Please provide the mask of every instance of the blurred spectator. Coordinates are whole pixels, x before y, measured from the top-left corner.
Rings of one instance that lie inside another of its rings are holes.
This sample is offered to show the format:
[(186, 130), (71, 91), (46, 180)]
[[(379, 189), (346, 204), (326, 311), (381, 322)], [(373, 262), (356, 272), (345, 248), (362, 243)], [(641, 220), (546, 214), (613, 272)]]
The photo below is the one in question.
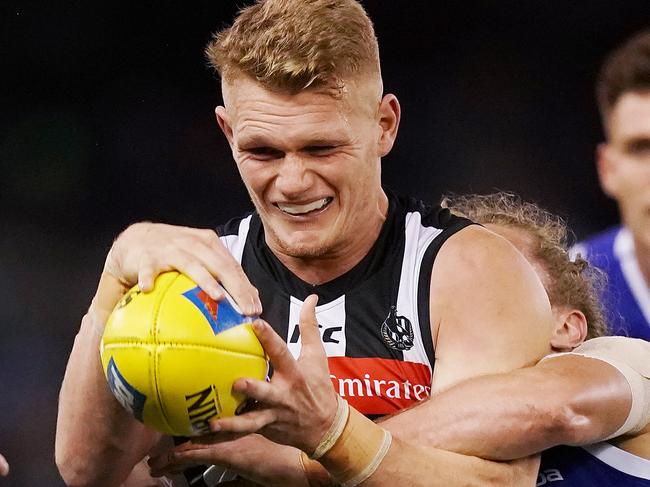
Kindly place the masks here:
[(588, 239), (574, 247), (574, 252), (587, 257), (591, 263), (603, 269), (609, 276), (603, 299), (610, 316), (608, 322), (613, 333), (626, 335), (650, 340), (650, 30), (646, 30), (633, 37), (608, 57), (602, 67), (597, 84), (597, 97), (607, 140), (598, 146), (597, 165), (601, 186), (605, 193), (618, 203), (622, 223)]

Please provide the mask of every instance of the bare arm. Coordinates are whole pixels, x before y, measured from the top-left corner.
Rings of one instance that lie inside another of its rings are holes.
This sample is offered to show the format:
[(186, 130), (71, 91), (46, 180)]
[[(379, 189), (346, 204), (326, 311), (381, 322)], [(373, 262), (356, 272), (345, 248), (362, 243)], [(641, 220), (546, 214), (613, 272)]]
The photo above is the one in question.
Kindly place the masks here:
[(102, 369), (99, 354), (100, 335), (109, 314), (127, 289), (138, 282), (144, 291), (152, 289), (155, 276), (164, 270), (177, 269), (189, 276), (216, 300), (224, 296), (217, 279), (225, 284), (247, 315), (262, 312), (256, 289), (249, 282), (240, 267), (213, 231), (149, 223), (139, 223), (130, 226), (116, 240), (109, 253), (98, 289), (88, 313), (84, 318), (70, 356), (60, 394), (56, 440), (56, 461), (62, 476), (69, 485), (107, 486), (120, 484), (159, 439), (160, 435), (139, 423), (121, 407), (108, 388)]
[(623, 375), (606, 362), (574, 355), (567, 355), (542, 362), (538, 365), (504, 374), (497, 374), (474, 378), (456, 385), (421, 404), (384, 421), (381, 425), (398, 436), (421, 445), (430, 445), (484, 458), (503, 460), (529, 455), (559, 444), (587, 444), (602, 440), (617, 430), (625, 420), (631, 404), (630, 389)]
[(60, 394), (57, 424), (55, 456), (59, 471), (68, 486), (116, 486), (125, 480), (133, 468), (145, 455), (158, 440), (160, 436), (137, 421), (119, 404), (110, 391), (103, 373), (99, 355), (99, 347), (101, 330), (111, 310), (127, 289), (112, 275), (104, 273), (88, 313), (83, 319), (70, 356)]
[(465, 379), (486, 374), (507, 372), (534, 364), (550, 351), (550, 339), (552, 327), (552, 314), (547, 295), (537, 275), (525, 258), (506, 240), (478, 226), (471, 226), (455, 234), (442, 247), (433, 267), (430, 296), (430, 312), (436, 357), (432, 387), (434, 391), (440, 391)]

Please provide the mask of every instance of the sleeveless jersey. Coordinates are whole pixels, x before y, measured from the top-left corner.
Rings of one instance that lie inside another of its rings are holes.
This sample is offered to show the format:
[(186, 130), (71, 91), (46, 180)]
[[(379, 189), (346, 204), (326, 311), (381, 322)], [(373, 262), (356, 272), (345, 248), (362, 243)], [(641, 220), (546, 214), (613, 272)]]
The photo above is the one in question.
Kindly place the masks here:
[(626, 227), (614, 227), (584, 241), (571, 248), (572, 255), (579, 253), (591, 264), (603, 270), (607, 276), (607, 283), (603, 292), (602, 300), (608, 323), (612, 334), (620, 335), (650, 340), (650, 289), (647, 285), (642, 274), (636, 257), (632, 235)]
[(634, 455), (605, 442), (584, 447), (575, 447), (561, 446), (553, 448), (543, 453), (536, 486), (561, 487), (650, 487), (650, 461)]
[[(282, 264), (266, 245), (263, 226), (257, 213), (233, 220), (216, 229), (220, 239), (243, 268), (252, 284), (259, 290), (263, 308), (262, 316), (287, 343), (292, 354), (297, 358), (300, 352), (299, 313), (304, 300), (311, 294), (317, 294), (319, 298), (316, 315), (328, 361), (331, 379), (336, 391), (360, 412), (372, 418), (396, 412), (430, 396), (434, 356), (429, 313), (429, 294), (433, 263), (445, 239), (472, 223), (440, 207), (432, 207), (412, 198), (401, 197), (387, 191), (389, 206), (387, 217), (377, 240), (368, 254), (350, 271), (322, 285), (311, 285), (299, 279)], [(195, 482), (190, 485), (215, 485), (199, 479), (194, 469)]]

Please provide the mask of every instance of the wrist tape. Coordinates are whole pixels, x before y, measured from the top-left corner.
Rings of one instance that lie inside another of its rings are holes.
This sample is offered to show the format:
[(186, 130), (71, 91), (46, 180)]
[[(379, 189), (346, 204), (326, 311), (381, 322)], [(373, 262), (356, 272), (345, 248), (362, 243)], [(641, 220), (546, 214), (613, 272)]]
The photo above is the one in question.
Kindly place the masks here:
[(335, 484), (339, 484), (343, 487), (353, 487), (361, 483), (373, 474), (378, 467), (390, 448), (392, 438), (390, 433), (371, 421), (353, 408), (349, 408), (349, 414), (344, 428), (338, 439), (330, 449), (326, 451), (319, 461), (329, 472)]

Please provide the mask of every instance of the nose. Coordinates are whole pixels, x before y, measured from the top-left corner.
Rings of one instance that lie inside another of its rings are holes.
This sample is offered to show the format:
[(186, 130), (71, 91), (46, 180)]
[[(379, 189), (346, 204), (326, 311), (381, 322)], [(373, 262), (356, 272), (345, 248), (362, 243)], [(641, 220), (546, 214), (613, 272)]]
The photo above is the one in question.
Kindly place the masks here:
[(304, 158), (297, 154), (287, 153), (283, 159), (275, 181), (276, 188), (288, 199), (296, 199), (309, 190), (313, 183), (313, 175), (308, 162)]

